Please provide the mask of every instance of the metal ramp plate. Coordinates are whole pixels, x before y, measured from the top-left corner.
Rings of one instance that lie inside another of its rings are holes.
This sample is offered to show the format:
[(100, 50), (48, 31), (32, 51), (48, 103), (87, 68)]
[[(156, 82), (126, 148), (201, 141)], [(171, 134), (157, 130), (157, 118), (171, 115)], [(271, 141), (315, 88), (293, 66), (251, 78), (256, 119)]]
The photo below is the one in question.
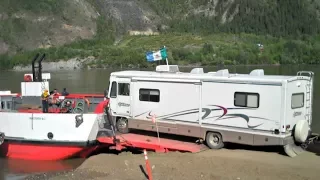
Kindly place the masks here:
[(177, 151), (186, 152), (197, 153), (208, 149), (208, 147), (202, 144), (198, 144), (190, 142), (186, 142), (182, 141), (163, 138), (160, 137), (160, 144), (157, 137), (129, 133), (129, 134), (116, 135), (116, 140), (117, 138), (119, 142), (115, 143), (113, 137), (99, 137), (97, 140), (101, 143), (106, 146), (109, 146), (110, 149), (115, 149), (120, 151), (124, 149), (129, 147), (132, 148), (142, 149), (153, 150), (156, 152), (162, 152)]

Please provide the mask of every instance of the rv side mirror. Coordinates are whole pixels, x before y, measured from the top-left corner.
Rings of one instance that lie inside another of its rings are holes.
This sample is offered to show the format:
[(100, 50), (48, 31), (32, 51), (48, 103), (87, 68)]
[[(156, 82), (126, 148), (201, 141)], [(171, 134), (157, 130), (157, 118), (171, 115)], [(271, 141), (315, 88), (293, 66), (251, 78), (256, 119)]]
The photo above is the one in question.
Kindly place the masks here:
[(108, 97), (108, 90), (107, 88), (104, 92), (104, 97)]

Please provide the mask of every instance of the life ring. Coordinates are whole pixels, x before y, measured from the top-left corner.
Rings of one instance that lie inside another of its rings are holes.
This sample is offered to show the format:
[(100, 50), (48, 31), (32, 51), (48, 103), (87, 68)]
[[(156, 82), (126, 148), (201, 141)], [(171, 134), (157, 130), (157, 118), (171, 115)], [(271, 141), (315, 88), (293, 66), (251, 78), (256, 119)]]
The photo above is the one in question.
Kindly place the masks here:
[(72, 107), (73, 101), (68, 99), (64, 99), (66, 100), (63, 100), (61, 104), (61, 108), (67, 108)]
[(31, 75), (25, 75), (24, 77), (24, 81), (27, 82), (31, 82), (32, 80), (32, 79)]

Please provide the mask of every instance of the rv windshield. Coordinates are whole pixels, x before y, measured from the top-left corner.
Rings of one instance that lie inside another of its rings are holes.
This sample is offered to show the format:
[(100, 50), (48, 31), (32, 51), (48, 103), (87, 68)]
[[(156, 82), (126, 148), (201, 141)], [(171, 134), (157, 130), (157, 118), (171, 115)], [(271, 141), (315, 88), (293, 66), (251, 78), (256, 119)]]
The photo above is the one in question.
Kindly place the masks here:
[(110, 92), (109, 90), (110, 94), (110, 96), (109, 94), (110, 98), (116, 98), (117, 96), (117, 82), (115, 81), (113, 81), (111, 85)]

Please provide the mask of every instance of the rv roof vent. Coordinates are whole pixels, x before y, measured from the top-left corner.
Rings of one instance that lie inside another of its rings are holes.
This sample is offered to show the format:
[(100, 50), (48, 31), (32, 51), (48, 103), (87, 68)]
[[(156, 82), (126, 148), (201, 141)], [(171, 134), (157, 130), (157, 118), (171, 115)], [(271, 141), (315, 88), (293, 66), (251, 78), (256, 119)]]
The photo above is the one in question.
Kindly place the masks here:
[(215, 73), (216, 76), (224, 76), (228, 77), (229, 76), (229, 72), (228, 69), (222, 69), (224, 70), (220, 70)]
[(159, 65), (156, 67), (156, 71), (159, 72), (169, 72), (174, 73), (179, 72), (179, 67), (176, 65)]
[(250, 73), (251, 76), (264, 76), (264, 70), (262, 69), (254, 69), (256, 70), (252, 70)]
[(204, 73), (203, 68), (193, 68), (190, 73), (193, 74), (203, 74)]

